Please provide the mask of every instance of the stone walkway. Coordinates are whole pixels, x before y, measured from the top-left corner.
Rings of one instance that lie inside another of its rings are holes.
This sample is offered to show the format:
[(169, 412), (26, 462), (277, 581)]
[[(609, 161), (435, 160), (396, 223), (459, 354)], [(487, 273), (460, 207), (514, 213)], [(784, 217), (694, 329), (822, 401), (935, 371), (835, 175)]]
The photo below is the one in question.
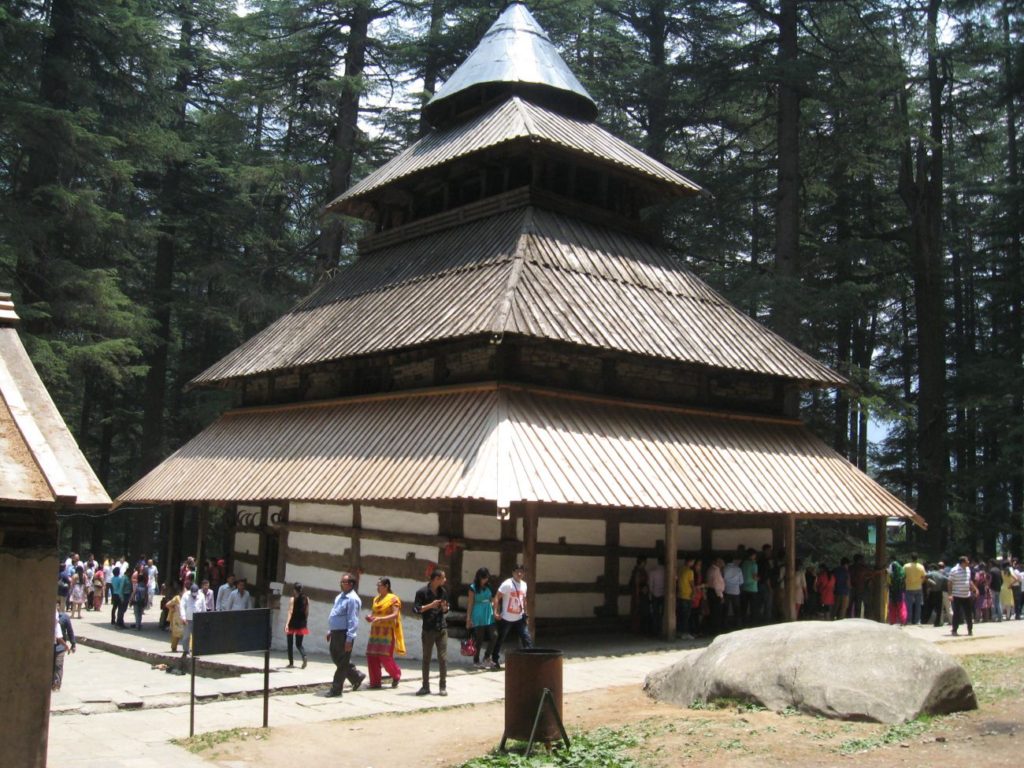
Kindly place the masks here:
[[(170, 743), (171, 739), (188, 736), (190, 677), (167, 673), (160, 666), (176, 666), (177, 656), (170, 653), (166, 634), (149, 621), (142, 631), (111, 628), (108, 614), (86, 613), (75, 624), (80, 650), (66, 661), (64, 687), (52, 696), (48, 764), (56, 768), (93, 759), (101, 760), (105, 768), (207, 765), (203, 760)], [(463, 658), (450, 659), (448, 697), (416, 697), (420, 677), (418, 660), (402, 660), (403, 682), (395, 689), (348, 691), (340, 698), (323, 697), (335, 669), (329, 657), (310, 655), (307, 669), (287, 668), (284, 652), (271, 653), (269, 720), (271, 727), (497, 701), (504, 697), (504, 672), (477, 671)], [(564, 695), (616, 686), (641, 684), (647, 673), (670, 664), (705, 643), (698, 641), (670, 643), (646, 639), (599, 637), (559, 637), (549, 644), (564, 651), (563, 687)], [(263, 653), (211, 657), (212, 665), (243, 672), (225, 677), (196, 676), (196, 733), (243, 727), (260, 727), (263, 714)], [(974, 639), (949, 637), (948, 628), (917, 627), (904, 630), (934, 642), (977, 642), (1012, 633), (1024, 637), (1024, 622), (977, 625)], [(356, 664), (365, 672), (365, 659), (359, 657)]]

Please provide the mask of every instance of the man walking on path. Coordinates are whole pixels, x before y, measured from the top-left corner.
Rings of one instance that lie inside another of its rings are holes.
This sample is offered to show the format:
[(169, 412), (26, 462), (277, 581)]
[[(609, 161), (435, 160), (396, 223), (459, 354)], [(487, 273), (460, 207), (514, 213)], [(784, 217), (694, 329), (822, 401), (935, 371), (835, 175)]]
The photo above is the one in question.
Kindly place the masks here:
[(200, 592), (198, 584), (193, 583), (179, 605), (180, 616), (183, 622), (183, 633), (182, 637), (183, 649), (182, 659), (187, 658), (191, 651), (191, 639), (195, 614), (205, 612), (205, 600)]
[(923, 565), (918, 562), (918, 555), (912, 552), (910, 561), (904, 565), (905, 590), (905, 601), (907, 609), (907, 620), (910, 625), (916, 625), (924, 622), (923, 609), (924, 594), (923, 590), (927, 574)]
[(351, 573), (342, 573), (340, 583), (341, 592), (335, 599), (328, 621), (328, 631), (326, 635), (332, 659), (336, 666), (331, 688), (325, 696), (332, 697), (341, 697), (344, 680), (348, 679), (354, 691), (358, 690), (367, 676), (358, 672), (351, 663), (351, 655), (358, 628), (361, 601), (355, 590), (355, 580)]
[(973, 634), (973, 613), (972, 598), (978, 591), (972, 580), (967, 556), (961, 556), (957, 565), (951, 569), (948, 578), (949, 589), (952, 596), (952, 635), (957, 635), (962, 613), (965, 617), (969, 636)]
[(446, 574), (443, 570), (436, 569), (432, 572), (430, 582), (416, 592), (412, 611), (422, 617), (422, 642), (423, 648), (421, 688), (416, 692), (417, 697), (430, 694), (429, 672), (432, 655), (436, 647), (439, 666), (439, 696), (447, 696), (446, 687), (447, 648), (448, 638), (446, 616), (449, 609), (448, 594), (445, 588)]
[(529, 631), (526, 605), (527, 585), (525, 581), (526, 572), (524, 566), (517, 564), (513, 570), (513, 575), (502, 583), (494, 599), (494, 613), (501, 617), (497, 641), (494, 646), (491, 656), (495, 669), (500, 669), (499, 654), (508, 635), (513, 632), (518, 636), (520, 647), (528, 649), (533, 647), (533, 642)]
[(54, 637), (54, 654), (52, 684), (52, 691), (56, 692), (60, 690), (62, 684), (64, 663), (66, 656), (74, 653), (77, 649), (76, 639), (70, 617), (65, 613), (57, 610)]
[(236, 588), (228, 595), (224, 609), (228, 611), (241, 610), (248, 610), (253, 608), (253, 601), (251, 593), (248, 593), (246, 589), (246, 578), (238, 578), (236, 582)]

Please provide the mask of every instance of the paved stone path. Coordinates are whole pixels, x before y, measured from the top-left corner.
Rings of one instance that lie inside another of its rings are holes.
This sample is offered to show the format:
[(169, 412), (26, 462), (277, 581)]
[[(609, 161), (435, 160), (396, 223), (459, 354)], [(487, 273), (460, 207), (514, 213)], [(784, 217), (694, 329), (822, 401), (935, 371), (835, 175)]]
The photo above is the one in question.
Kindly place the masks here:
[[(156, 629), (154, 621), (146, 622), (142, 631), (111, 628), (108, 614), (85, 613), (74, 625), (80, 639), (77, 653), (66, 660), (64, 688), (52, 696), (48, 764), (54, 768), (100, 759), (105, 768), (192, 767), (207, 763), (168, 741), (188, 736), (190, 677), (171, 674), (153, 665), (176, 665), (177, 656), (170, 653), (167, 634)], [(328, 656), (310, 655), (307, 669), (287, 668), (284, 652), (271, 652), (269, 719), (271, 727), (502, 700), (504, 693), (504, 673), (474, 670), (465, 658), (450, 659), (448, 698), (414, 696), (420, 681), (418, 660), (400, 660), (404, 679), (397, 689), (346, 691), (340, 699), (322, 696), (335, 670)], [(563, 690), (566, 695), (621, 685), (640, 685), (647, 673), (667, 665), (704, 644), (698, 641), (670, 643), (636, 638), (571, 638), (558, 638), (551, 644), (564, 650)], [(196, 733), (242, 727), (258, 727), (262, 724), (263, 653), (214, 656), (209, 661), (252, 670), (232, 677), (196, 677)], [(1013, 633), (1024, 638), (1024, 622), (976, 625), (974, 643)], [(917, 627), (904, 630), (934, 642), (973, 642), (967, 638), (949, 638), (948, 628)], [(365, 672), (365, 659), (359, 658), (356, 664)]]

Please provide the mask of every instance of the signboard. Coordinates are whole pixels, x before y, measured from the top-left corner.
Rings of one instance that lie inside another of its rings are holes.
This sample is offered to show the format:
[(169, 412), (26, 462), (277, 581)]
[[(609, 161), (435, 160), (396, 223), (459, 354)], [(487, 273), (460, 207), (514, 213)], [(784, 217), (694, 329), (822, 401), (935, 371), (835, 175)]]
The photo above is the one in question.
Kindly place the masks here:
[(194, 614), (194, 622), (192, 638), (194, 656), (202, 657), (221, 654), (254, 651), (268, 651), (271, 646), (271, 625), (270, 608), (259, 608), (249, 610), (204, 612)]
[(194, 735), (196, 659), (201, 656), (254, 651), (264, 651), (264, 691), (263, 728), (268, 727), (269, 689), (269, 663), (271, 643), (271, 625), (270, 608), (194, 613), (193, 622), (191, 668), (190, 717), (189, 737)]

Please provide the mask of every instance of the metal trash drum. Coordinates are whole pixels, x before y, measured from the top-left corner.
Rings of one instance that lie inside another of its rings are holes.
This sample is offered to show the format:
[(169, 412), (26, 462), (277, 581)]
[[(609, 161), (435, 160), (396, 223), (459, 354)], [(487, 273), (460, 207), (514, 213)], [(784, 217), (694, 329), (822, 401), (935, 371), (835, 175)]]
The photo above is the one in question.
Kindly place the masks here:
[[(562, 738), (562, 684), (563, 655), (561, 650), (534, 648), (520, 650), (508, 653), (505, 660), (505, 726), (502, 744), (509, 738), (524, 741), (534, 740), (549, 743)], [(541, 714), (536, 733), (532, 733), (539, 706), (545, 689), (550, 691), (557, 717), (546, 707)]]

